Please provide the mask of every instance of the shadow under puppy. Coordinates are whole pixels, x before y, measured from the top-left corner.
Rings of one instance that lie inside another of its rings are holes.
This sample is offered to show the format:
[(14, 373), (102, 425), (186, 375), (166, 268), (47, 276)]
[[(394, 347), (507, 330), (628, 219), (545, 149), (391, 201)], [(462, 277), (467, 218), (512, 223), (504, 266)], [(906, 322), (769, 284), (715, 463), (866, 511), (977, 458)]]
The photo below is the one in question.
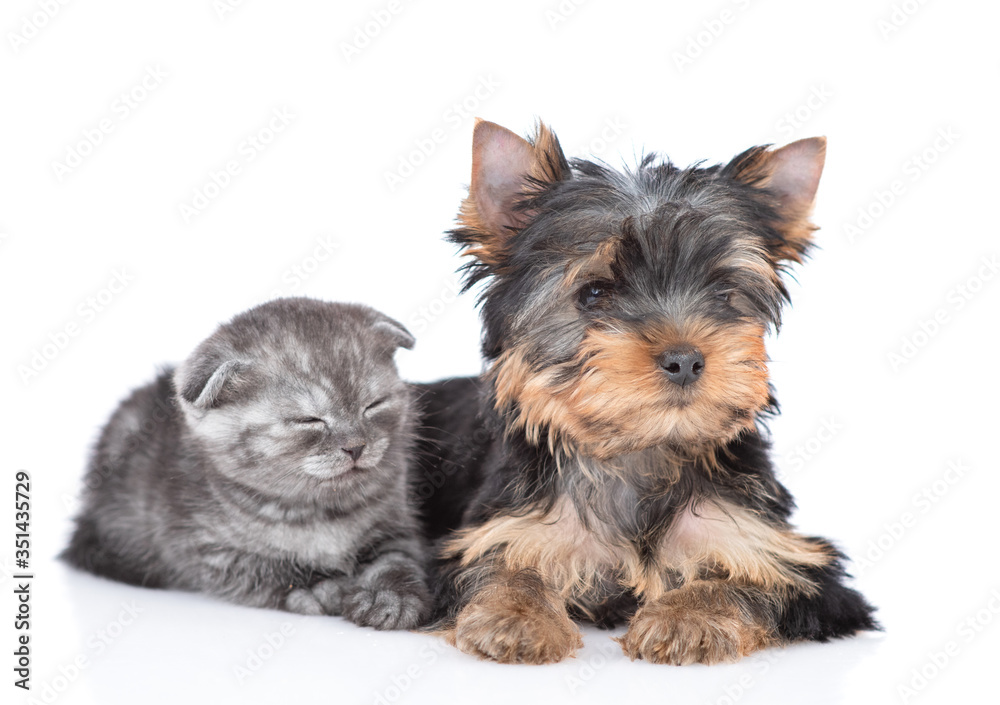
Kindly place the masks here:
[(303, 614), (341, 614), (357, 624), (383, 629), (413, 628), (426, 616), (429, 607), (424, 564), (426, 552), (409, 505), (408, 468), (415, 419), (410, 388), (398, 378), (392, 355), (399, 346), (412, 347), (414, 339), (399, 323), (367, 307), (299, 298), (273, 300), (237, 316), (201, 344), (175, 372), (169, 369), (123, 402), (103, 430), (87, 471), (84, 505), (64, 558), (75, 566), (106, 577), (138, 585), (205, 592), (244, 605), (282, 609)]
[(432, 535), (443, 537), (435, 626), (464, 652), (502, 662), (543, 663), (565, 659), (582, 644), (573, 615), (606, 625), (629, 619), (621, 644), (628, 657), (675, 664), (728, 662), (765, 647), (800, 640), (824, 641), (877, 627), (869, 603), (845, 584), (842, 557), (828, 541), (796, 533), (788, 521), (794, 502), (774, 474), (759, 421), (777, 410), (769, 385), (764, 335), (778, 324), (787, 293), (780, 276), (788, 263), (801, 262), (816, 229), (808, 222), (826, 153), (823, 138), (805, 139), (776, 150), (755, 146), (722, 166), (679, 168), (648, 155), (634, 171), (623, 173), (589, 161), (567, 161), (553, 132), (540, 124), (532, 142), (484, 120), (474, 130), (472, 180), (451, 238), (469, 254), (466, 287), (482, 283), (483, 351), (489, 368), (481, 379), (453, 379), (423, 387), (421, 474), (448, 478), (422, 507)]

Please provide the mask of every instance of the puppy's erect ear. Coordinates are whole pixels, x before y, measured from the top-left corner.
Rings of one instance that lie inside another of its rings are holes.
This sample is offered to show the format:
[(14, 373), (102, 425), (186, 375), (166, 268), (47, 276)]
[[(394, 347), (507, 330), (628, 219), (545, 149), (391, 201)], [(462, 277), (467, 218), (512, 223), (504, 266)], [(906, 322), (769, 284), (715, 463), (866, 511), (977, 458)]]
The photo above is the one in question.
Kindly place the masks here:
[(227, 360), (218, 364), (206, 358), (190, 360), (179, 368), (174, 378), (180, 397), (195, 408), (201, 410), (207, 410), (219, 406), (227, 395), (237, 391), (245, 374), (250, 367), (249, 362), (233, 359)]
[(373, 332), (387, 343), (390, 347), (393, 353), (397, 347), (402, 347), (406, 349), (412, 349), (415, 343), (415, 338), (401, 323), (383, 314), (379, 314), (379, 318), (373, 323), (372, 328)]
[(545, 125), (539, 121), (533, 140), (529, 142), (509, 130), (494, 123), (478, 119), (473, 133), (472, 170), (468, 197), (462, 203), (458, 218), (461, 228), (453, 233), (453, 239), (468, 248), (466, 253), (476, 257), (486, 265), (496, 265), (501, 258), (509, 238), (530, 220), (532, 214), (521, 202), (548, 185), (569, 176), (569, 167), (555, 134)]
[(725, 169), (735, 178), (747, 184), (766, 189), (774, 198), (780, 221), (773, 224), (783, 237), (783, 242), (776, 245), (775, 258), (802, 262), (802, 256), (812, 243), (812, 233), (816, 228), (809, 220), (825, 161), (826, 137), (814, 137), (797, 141), (775, 150), (770, 150), (765, 147), (755, 147), (736, 157)]

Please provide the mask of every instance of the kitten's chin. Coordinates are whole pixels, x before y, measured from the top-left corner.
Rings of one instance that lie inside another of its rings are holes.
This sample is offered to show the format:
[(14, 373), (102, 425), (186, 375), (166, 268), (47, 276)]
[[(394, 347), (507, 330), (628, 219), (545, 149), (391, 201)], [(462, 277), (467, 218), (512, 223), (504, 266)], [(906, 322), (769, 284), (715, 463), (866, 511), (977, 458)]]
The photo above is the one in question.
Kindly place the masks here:
[(321, 484), (333, 483), (347, 481), (351, 479), (363, 475), (369, 470), (353, 465), (339, 468), (304, 468), (302, 472), (306, 476), (311, 480)]
[(301, 469), (302, 475), (308, 479), (308, 484), (323, 487), (336, 488), (341, 485), (357, 483), (373, 476), (377, 470), (377, 466), (370, 466), (363, 463), (354, 463), (347, 465), (332, 466), (328, 464), (321, 466), (306, 466)]
[(301, 473), (322, 484), (341, 482), (347, 482), (376, 472), (384, 454), (380, 449), (373, 449), (373, 451), (365, 454), (357, 461), (347, 462), (336, 462), (325, 456), (315, 456), (306, 458), (300, 467)]

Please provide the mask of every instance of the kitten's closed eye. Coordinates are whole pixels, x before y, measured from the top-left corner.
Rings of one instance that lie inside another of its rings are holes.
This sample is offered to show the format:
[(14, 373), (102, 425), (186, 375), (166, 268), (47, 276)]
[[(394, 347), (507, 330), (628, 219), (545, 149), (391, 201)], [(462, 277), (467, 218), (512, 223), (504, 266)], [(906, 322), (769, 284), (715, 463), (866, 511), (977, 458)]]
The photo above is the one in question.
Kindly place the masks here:
[(285, 419), (288, 423), (302, 425), (313, 425), (318, 424), (327, 425), (324, 419), (317, 417), (294, 417), (294, 418)]
[(376, 411), (388, 401), (388, 397), (384, 397), (368, 405), (364, 410), (364, 414), (367, 415)]

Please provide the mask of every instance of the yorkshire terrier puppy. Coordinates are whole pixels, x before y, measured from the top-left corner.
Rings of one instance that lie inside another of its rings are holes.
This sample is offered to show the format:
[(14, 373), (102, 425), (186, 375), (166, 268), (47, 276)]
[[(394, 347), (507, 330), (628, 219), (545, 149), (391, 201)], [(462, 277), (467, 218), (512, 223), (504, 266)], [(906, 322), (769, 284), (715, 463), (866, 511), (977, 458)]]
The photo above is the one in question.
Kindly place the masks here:
[(435, 624), (459, 649), (479, 657), (510, 663), (548, 663), (569, 657), (582, 643), (574, 617), (608, 626), (628, 619), (628, 631), (618, 640), (628, 657), (669, 664), (727, 662), (769, 646), (804, 640), (824, 641), (878, 628), (867, 600), (844, 583), (843, 557), (828, 540), (799, 534), (788, 522), (794, 502), (774, 473), (760, 422), (777, 409), (769, 383), (764, 335), (777, 326), (788, 295), (781, 276), (789, 264), (802, 262), (815, 230), (809, 218), (824, 162), (825, 139), (804, 139), (778, 149), (752, 147), (724, 165), (682, 168), (647, 155), (635, 170), (622, 173), (588, 160), (567, 161), (554, 134), (541, 123), (531, 142), (494, 123), (479, 121), (474, 130), (471, 186), (450, 236), (471, 259), (465, 266), (467, 288), (481, 283), (486, 371), (481, 379), (445, 380), (422, 388), (421, 474), (439, 479), (422, 510), (439, 547)]

